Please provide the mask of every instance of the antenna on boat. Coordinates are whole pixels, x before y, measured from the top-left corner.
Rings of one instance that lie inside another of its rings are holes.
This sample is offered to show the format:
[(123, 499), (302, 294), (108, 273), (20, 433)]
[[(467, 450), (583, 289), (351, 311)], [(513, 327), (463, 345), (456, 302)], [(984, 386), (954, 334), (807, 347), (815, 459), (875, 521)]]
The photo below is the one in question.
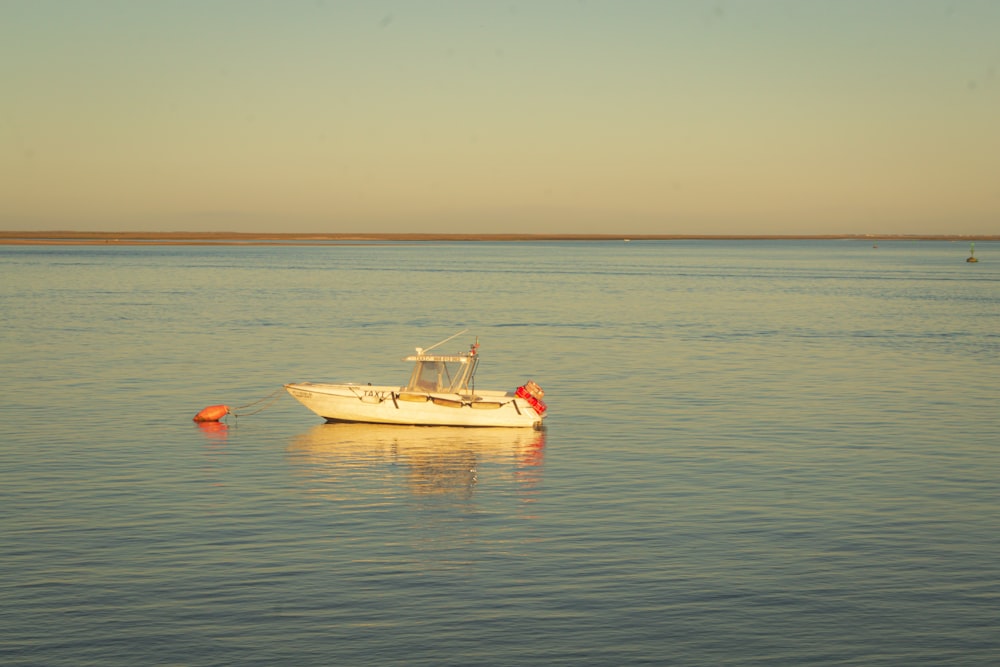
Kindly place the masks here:
[(435, 344), (428, 348), (424, 349), (420, 348), (416, 348), (418, 354), (422, 354), (434, 349), (447, 342), (467, 332), (469, 329), (465, 329)]

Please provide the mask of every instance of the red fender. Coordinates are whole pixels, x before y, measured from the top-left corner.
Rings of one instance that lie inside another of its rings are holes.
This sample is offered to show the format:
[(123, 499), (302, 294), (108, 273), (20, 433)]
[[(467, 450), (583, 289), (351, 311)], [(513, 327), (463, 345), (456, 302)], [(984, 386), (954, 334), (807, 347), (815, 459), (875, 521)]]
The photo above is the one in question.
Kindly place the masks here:
[(193, 419), (194, 422), (217, 422), (228, 414), (230, 414), (230, 408), (225, 405), (216, 405), (212, 406), (208, 406), (195, 415)]

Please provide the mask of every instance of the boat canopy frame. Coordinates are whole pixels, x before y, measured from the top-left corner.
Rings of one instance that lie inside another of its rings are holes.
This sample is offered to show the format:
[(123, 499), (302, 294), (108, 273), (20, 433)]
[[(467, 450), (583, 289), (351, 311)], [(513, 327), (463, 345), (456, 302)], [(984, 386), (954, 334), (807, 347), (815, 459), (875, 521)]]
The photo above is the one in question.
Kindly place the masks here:
[(415, 364), (405, 391), (409, 392), (432, 393), (469, 394), (479, 357), (473, 353), (457, 355), (439, 355), (419, 354), (406, 357), (404, 361), (413, 361)]

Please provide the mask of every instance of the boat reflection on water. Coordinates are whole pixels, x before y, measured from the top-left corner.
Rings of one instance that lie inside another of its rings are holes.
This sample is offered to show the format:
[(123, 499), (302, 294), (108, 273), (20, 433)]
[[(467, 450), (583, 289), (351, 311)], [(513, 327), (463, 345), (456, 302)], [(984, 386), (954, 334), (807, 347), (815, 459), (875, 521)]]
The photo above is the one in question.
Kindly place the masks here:
[(433, 427), (328, 423), (318, 425), (291, 440), (288, 451), (291, 460), (309, 480), (313, 492), (335, 499), (359, 495), (377, 495), (388, 497), (398, 493), (401, 485), (409, 494), (422, 497), (441, 496), (470, 499), (477, 488), (512, 485), (523, 501), (530, 502), (540, 478), (545, 440), (545, 431), (502, 428)]

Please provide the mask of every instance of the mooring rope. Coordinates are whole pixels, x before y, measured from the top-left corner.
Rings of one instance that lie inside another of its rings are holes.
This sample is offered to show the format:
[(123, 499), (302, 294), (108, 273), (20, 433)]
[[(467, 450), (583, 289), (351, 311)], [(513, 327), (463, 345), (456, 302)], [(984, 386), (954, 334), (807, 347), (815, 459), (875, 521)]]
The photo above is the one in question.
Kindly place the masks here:
[[(237, 417), (257, 414), (268, 408), (277, 398), (280, 394), (284, 392), (284, 387), (280, 387), (270, 394), (269, 395), (245, 405), (230, 409), (230, 414), (231, 414)], [(254, 411), (243, 413), (238, 412), (238, 411), (264, 402), (269, 401), (262, 406)]]

